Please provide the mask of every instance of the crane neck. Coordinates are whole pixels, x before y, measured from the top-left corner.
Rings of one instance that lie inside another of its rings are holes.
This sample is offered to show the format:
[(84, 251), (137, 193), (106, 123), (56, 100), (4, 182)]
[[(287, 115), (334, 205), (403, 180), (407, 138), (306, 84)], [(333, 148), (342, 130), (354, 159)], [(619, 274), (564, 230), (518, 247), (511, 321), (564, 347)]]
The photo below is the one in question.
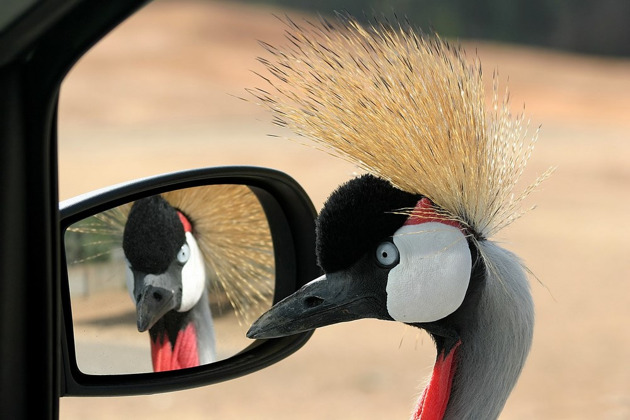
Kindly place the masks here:
[(459, 341), (453, 346), (437, 341), (438, 354), (432, 376), (418, 403), (412, 420), (473, 419), (496, 419), (501, 412), (522, 370), (532, 342), (534, 318), (533, 302), (529, 289), (529, 284), (521, 263), (516, 256), (490, 241), (483, 241), (478, 245), (485, 264), (485, 278), (475, 305), (471, 305), (466, 313), (465, 320), (458, 332)]
[(177, 335), (172, 342), (165, 330), (157, 332), (155, 339), (151, 338), (151, 354), (153, 366), (153, 370), (157, 372), (174, 370), (197, 366), (199, 365), (199, 358), (197, 342), (197, 332), (192, 322), (184, 327)]
[(213, 322), (207, 299), (200, 299), (191, 310), (184, 312), (171, 311), (164, 315), (150, 330), (150, 340), (152, 360), (154, 371), (165, 371), (193, 367), (212, 362), (216, 360), (215, 340)]

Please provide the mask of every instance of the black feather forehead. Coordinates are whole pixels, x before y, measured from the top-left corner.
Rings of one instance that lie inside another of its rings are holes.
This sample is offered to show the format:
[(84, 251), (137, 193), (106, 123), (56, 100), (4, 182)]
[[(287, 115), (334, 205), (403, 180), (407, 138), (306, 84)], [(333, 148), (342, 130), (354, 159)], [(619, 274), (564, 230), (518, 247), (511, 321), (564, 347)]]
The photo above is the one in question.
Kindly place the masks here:
[(165, 271), (185, 241), (185, 232), (176, 210), (161, 196), (157, 195), (136, 201), (130, 210), (123, 234), (123, 249), (126, 257), (133, 268), (146, 273), (157, 274)]
[(421, 196), (409, 193), (396, 188), (383, 179), (367, 174), (348, 181), (333, 192), (324, 205), (316, 222), (316, 251), (319, 265), (326, 272), (334, 272), (348, 268), (380, 241), (392, 235), (406, 221), (407, 215), (394, 213), (405, 208), (413, 208)]

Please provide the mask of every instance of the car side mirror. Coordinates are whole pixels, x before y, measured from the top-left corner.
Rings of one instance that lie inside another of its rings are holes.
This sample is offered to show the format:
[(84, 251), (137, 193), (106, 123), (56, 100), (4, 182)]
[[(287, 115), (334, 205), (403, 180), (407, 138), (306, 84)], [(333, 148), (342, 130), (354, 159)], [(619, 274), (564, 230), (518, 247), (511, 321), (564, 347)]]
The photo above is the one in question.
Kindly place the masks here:
[(286, 174), (265, 168), (247, 167), (218, 167), (166, 174), (119, 185), (62, 202), (60, 208), (63, 268), (61, 278), (63, 395), (130, 395), (170, 391), (214, 383), (244, 375), (277, 362), (300, 348), (313, 332), (275, 339), (251, 341), (244, 336), (250, 323), (275, 303), (291, 294), (320, 273), (315, 261), (315, 209), (303, 189)]

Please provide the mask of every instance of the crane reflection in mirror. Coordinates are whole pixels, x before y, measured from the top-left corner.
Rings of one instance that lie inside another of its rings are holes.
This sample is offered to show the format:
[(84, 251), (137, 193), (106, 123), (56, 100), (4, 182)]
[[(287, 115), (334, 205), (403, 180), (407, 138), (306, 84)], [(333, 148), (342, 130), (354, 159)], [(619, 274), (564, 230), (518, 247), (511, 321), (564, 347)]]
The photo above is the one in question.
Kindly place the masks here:
[[(247, 346), (243, 331), (250, 322), (271, 306), (274, 286), (274, 260), (272, 239), (265, 213), (255, 194), (245, 185), (212, 185), (172, 191), (140, 199), (96, 215), (72, 226), (67, 230), (65, 239), (71, 289), (77, 358), (80, 368), (88, 373), (101, 373), (101, 367), (105, 366), (105, 373), (133, 373), (139, 371), (163, 371), (193, 367), (223, 359), (237, 353)], [(148, 332), (149, 346), (142, 344), (140, 350), (130, 333), (132, 322), (139, 333)], [(136, 352), (141, 362), (129, 362), (128, 366), (120, 365)], [(119, 300), (121, 295), (128, 294), (123, 303)], [(136, 309), (129, 307), (129, 295)], [(150, 353), (150, 368), (146, 359)]]
[(522, 199), (549, 174), (544, 174), (520, 193), (513, 193), (537, 138), (529, 136), (523, 115), (513, 117), (506, 97), (500, 100), (496, 75), (491, 107), (487, 109), (481, 68), (478, 59), (469, 63), (463, 50), (434, 36), (420, 35), (403, 23), (391, 25), (377, 22), (365, 27), (351, 17), (340, 16), (338, 20), (299, 24), (287, 19), (287, 46), (263, 45), (269, 54), (260, 60), (270, 72), (262, 77), (264, 86), (250, 91), (259, 103), (271, 110), (276, 124), (314, 142), (317, 146), (355, 164), (366, 173), (343, 184), (326, 201), (317, 219), (317, 260), (325, 273), (276, 305), (253, 324), (247, 335), (253, 338), (278, 337), (363, 317), (398, 321), (427, 331), (438, 350), (432, 374), (411, 418), (415, 419), (492, 419), (498, 417), (523, 368), (532, 341), (534, 313), (526, 272), (521, 261), (489, 238), (520, 216)]

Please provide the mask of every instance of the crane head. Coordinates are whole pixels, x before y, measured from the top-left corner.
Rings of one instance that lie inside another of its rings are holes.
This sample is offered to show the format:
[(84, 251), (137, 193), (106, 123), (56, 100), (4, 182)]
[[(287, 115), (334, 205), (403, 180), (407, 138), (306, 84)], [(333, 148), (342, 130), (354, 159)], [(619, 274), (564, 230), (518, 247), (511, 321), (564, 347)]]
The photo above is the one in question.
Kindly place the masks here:
[(205, 271), (203, 259), (192, 232), (191, 223), (183, 213), (174, 208), (161, 196), (153, 196), (136, 201), (130, 210), (123, 236), (123, 249), (127, 263), (127, 285), (132, 299), (136, 306), (138, 331), (147, 331), (163, 316), (171, 310), (182, 312), (189, 311), (199, 300), (205, 288)]
[(456, 222), (440, 216), (427, 198), (399, 190), (386, 181), (371, 175), (365, 175), (354, 179), (338, 188), (326, 202), (317, 220), (317, 255), (319, 263), (325, 274), (307, 284), (295, 293), (277, 304), (254, 323), (248, 333), (249, 338), (268, 338), (292, 334), (331, 324), (363, 318), (373, 318), (398, 321), (423, 327), (435, 335), (455, 338), (458, 332), (452, 316), (462, 305), (469, 291), (476, 267), (476, 252), (465, 230)]

